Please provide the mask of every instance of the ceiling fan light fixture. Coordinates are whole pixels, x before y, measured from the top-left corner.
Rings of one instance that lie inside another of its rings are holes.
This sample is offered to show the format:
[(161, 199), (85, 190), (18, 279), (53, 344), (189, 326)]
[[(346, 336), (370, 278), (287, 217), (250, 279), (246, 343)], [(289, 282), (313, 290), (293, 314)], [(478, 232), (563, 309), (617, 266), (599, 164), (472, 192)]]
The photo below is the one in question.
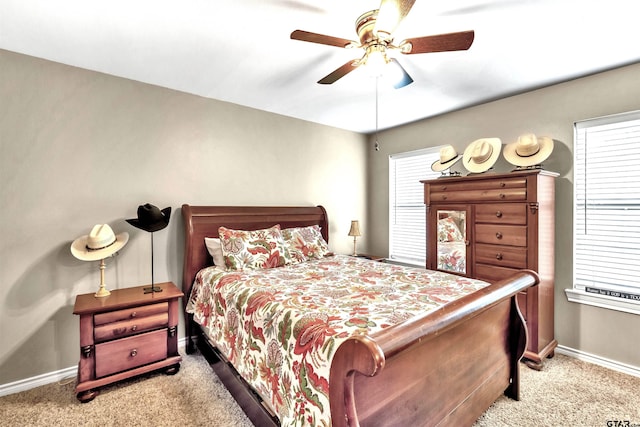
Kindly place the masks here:
[(376, 77), (381, 76), (385, 73), (386, 66), (390, 61), (386, 53), (386, 48), (382, 45), (378, 44), (374, 44), (367, 47), (365, 55), (362, 61), (363, 65), (365, 65), (369, 75)]
[(391, 61), (386, 68), (384, 73), (383, 79), (386, 83), (398, 89), (402, 87), (406, 86), (412, 83), (413, 79), (411, 78), (397, 61)]

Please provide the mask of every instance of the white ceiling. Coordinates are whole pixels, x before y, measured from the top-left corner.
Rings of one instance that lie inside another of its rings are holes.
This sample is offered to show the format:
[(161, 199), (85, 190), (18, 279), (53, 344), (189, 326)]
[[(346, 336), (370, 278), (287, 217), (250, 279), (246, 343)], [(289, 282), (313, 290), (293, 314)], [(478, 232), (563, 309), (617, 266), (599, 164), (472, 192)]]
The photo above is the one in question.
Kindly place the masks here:
[[(0, 48), (7, 50), (305, 120), (359, 132), (372, 132), (376, 126), (376, 81), (360, 68), (332, 85), (320, 85), (315, 82), (351, 59), (361, 57), (361, 52), (289, 39), (291, 31), (298, 29), (356, 40), (355, 21), (363, 12), (378, 8), (381, 0), (232, 0), (0, 0)], [(378, 128), (387, 128), (551, 84), (640, 61), (640, 29), (636, 0), (418, 0), (394, 35), (397, 43), (406, 38), (475, 29), (475, 41), (468, 51), (406, 55), (398, 58), (415, 82), (399, 90), (379, 85)]]

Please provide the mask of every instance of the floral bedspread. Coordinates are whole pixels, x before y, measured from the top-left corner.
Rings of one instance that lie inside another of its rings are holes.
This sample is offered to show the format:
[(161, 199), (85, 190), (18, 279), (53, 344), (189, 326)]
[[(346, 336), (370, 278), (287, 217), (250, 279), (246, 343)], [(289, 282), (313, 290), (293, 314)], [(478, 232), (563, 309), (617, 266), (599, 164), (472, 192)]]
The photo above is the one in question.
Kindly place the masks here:
[(277, 268), (239, 271), (224, 271), (211, 267), (200, 271), (196, 278), (187, 308), (218, 348), (277, 415), (283, 426), (327, 426), (331, 425), (328, 394), (331, 359), (336, 349), (346, 338), (355, 333), (372, 333), (438, 307), (488, 285), (481, 281), (423, 269), (404, 267), (341, 255), (335, 255), (321, 259)]

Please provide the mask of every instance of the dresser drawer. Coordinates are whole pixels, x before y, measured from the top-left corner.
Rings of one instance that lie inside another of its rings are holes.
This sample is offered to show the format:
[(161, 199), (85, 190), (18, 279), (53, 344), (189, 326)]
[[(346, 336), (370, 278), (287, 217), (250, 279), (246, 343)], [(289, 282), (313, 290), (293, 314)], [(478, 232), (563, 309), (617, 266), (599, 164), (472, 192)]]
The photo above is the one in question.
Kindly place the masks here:
[(504, 203), (502, 204), (480, 204), (476, 206), (476, 222), (485, 223), (493, 223), (519, 225), (526, 225), (527, 221), (527, 205), (523, 203)]
[(457, 182), (448, 182), (444, 180), (440, 183), (431, 184), (431, 192), (449, 192), (487, 190), (494, 190), (514, 188), (526, 188), (526, 178), (522, 177), (507, 177), (499, 180), (493, 179), (481, 179), (473, 181)]
[(163, 329), (130, 337), (95, 345), (96, 371), (96, 377), (98, 378), (161, 360), (167, 357), (167, 330)]
[(522, 269), (527, 268), (527, 247), (519, 247), (484, 244), (476, 244), (475, 257), (477, 263), (487, 264), (502, 267), (506, 267)]
[(513, 201), (526, 200), (526, 179), (521, 177), (496, 180), (492, 179), (466, 182), (447, 182), (432, 184), (429, 189), (430, 198), (429, 202), (463, 202), (486, 201)]
[(168, 305), (167, 301), (162, 303), (144, 305), (133, 308), (111, 311), (111, 312), (96, 314), (94, 317), (94, 324), (96, 326), (108, 323), (154, 315), (156, 314), (168, 312)]
[(497, 189), (471, 190), (455, 192), (431, 193), (431, 202), (459, 202), (482, 201), (522, 201), (526, 200), (526, 188), (508, 188), (506, 189)]
[(517, 246), (526, 246), (527, 242), (527, 226), (506, 225), (476, 224), (475, 231), (475, 240), (479, 243), (486, 243), (502, 245)]
[(475, 272), (474, 277), (485, 281), (493, 283), (510, 277), (517, 273), (521, 269), (516, 269), (484, 264), (476, 263), (474, 267)]
[(159, 328), (168, 326), (168, 314), (165, 310), (165, 312), (149, 316), (137, 317), (125, 320), (103, 324), (94, 328), (94, 337), (96, 342), (101, 342), (113, 339), (120, 338)]

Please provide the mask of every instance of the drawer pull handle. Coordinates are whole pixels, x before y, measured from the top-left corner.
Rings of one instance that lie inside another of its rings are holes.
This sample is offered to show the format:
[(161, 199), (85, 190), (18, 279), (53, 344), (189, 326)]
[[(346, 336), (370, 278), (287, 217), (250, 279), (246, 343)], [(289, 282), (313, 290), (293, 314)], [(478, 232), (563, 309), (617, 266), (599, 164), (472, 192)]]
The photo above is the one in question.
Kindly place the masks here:
[(497, 211), (495, 215), (496, 215), (497, 218), (501, 218), (503, 215), (504, 214), (500, 211)]
[(499, 196), (500, 199), (503, 199), (507, 196), (503, 193), (500, 193)]
[(506, 185), (506, 183), (505, 182), (501, 182), (500, 185), (500, 187), (504, 188)]
[(138, 352), (137, 353), (137, 349), (132, 349), (130, 353), (131, 357), (136, 357)]
[(496, 255), (496, 259), (498, 260), (502, 260), (503, 259), (503, 255), (501, 253), (497, 253)]
[(441, 190), (444, 191), (446, 191), (447, 187), (448, 186), (442, 186)]
[(446, 194), (445, 196), (444, 194), (442, 197), (442, 200), (446, 200), (447, 198)]
[(130, 317), (134, 318), (137, 317), (137, 311), (136, 313), (135, 311), (131, 313)]
[(131, 331), (136, 331), (137, 329), (137, 325), (133, 325), (131, 328)]
[(497, 239), (502, 239), (503, 236), (501, 232), (496, 232), (495, 236), (496, 236)]

